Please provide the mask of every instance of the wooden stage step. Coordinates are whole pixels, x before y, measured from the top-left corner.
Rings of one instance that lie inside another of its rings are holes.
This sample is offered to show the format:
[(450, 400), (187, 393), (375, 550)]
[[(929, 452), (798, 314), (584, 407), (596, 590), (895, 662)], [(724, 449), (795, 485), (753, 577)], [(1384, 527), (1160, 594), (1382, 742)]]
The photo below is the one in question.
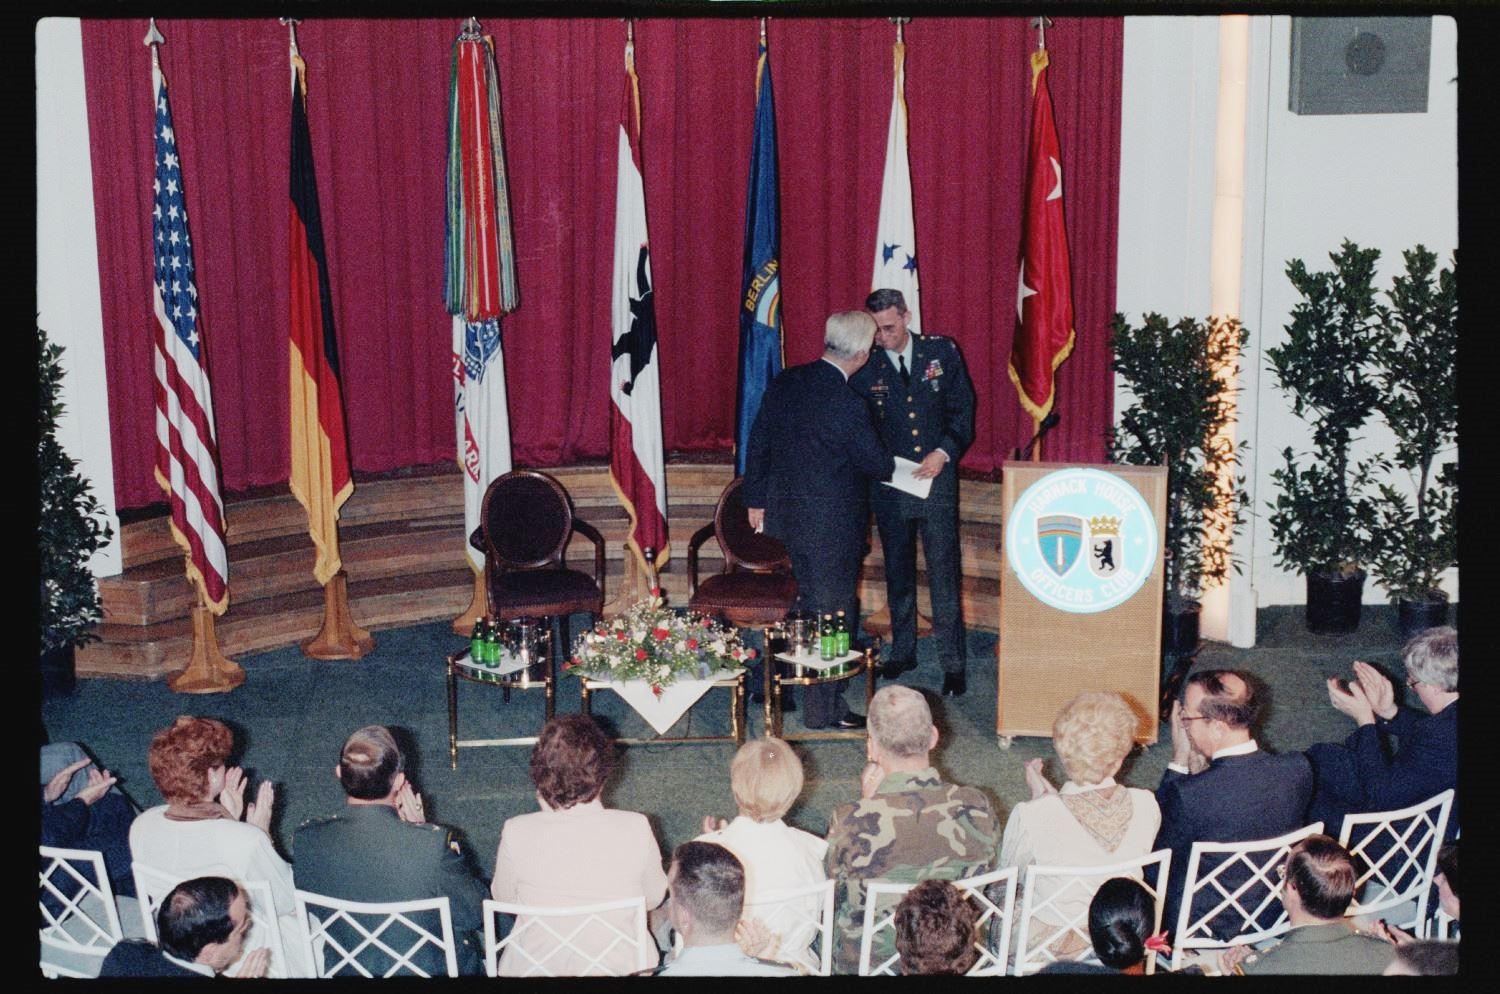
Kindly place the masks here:
[[(353, 620), (372, 631), (459, 616), (469, 604), (474, 582), (465, 554), (462, 477), (447, 467), (360, 482), (341, 512), (340, 542)], [(311, 575), (314, 553), (303, 508), (284, 490), (229, 501), (227, 508), (231, 608), (214, 625), (223, 652), (230, 657), (296, 644), (316, 633), (322, 621), (323, 593)], [(78, 676), (155, 680), (184, 667), (190, 654), (192, 589), (184, 577), (182, 552), (171, 539), (165, 514), (121, 525), (124, 571), (99, 582), (105, 612), (99, 640), (77, 650)], [(962, 487), (961, 526), (964, 614), (968, 625), (993, 630), (998, 626), (999, 554), (999, 484), (965, 480)], [(721, 463), (672, 463), (667, 467), (672, 555), (659, 580), (671, 603), (685, 604), (688, 598), (687, 545), (693, 533), (710, 521), (719, 494), (732, 476), (732, 466)], [(627, 518), (611, 486), (605, 464), (547, 469), (570, 491), (578, 517), (598, 527), (606, 542), (606, 595), (613, 601), (624, 587)], [(860, 593), (862, 607), (873, 612), (886, 605), (880, 544), (873, 528)], [(576, 537), (568, 548), (568, 565), (588, 572), (592, 567), (592, 544)], [(708, 541), (700, 550), (700, 577), (719, 571), (722, 561), (716, 542)], [(919, 573), (919, 605), (926, 610), (925, 575)]]

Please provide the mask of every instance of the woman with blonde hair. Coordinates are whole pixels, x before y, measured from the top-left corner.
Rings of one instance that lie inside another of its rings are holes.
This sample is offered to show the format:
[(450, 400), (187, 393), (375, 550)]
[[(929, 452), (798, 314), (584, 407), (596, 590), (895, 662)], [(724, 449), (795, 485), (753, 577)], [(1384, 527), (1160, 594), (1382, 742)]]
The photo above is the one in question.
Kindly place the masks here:
[[(1060, 791), (1043, 777), (1041, 758), (1025, 763), (1025, 777), (1033, 798), (1015, 805), (1006, 824), (1000, 850), (1000, 865), (1024, 868), (1032, 864), (1073, 867), (1115, 864), (1149, 854), (1162, 817), (1153, 792), (1119, 785), (1114, 778), (1134, 744), (1139, 717), (1118, 693), (1090, 691), (1078, 695), (1061, 710), (1053, 724), (1053, 746), (1069, 778)], [(1064, 892), (1053, 889), (1033, 894), (1033, 905), (1055, 898), (1053, 903), (1038, 910), (1031, 929), (1047, 924), (1058, 926), (1085, 919), (1090, 900), (1102, 879), (1089, 886), (1070, 885)], [(1053, 953), (1067, 955), (1084, 950), (1081, 942), (1076, 949), (1052, 948)], [(1038, 947), (1029, 936), (1027, 945)]]
[[(825, 881), (824, 859), (826, 840), (786, 824), (783, 819), (803, 789), (804, 775), (801, 761), (786, 742), (776, 737), (749, 740), (736, 753), (731, 764), (731, 787), (739, 812), (732, 821), (706, 816), (698, 841), (715, 842), (732, 852), (744, 866), (746, 916), (766, 921), (777, 917), (777, 906), (750, 907), (769, 894)], [(809, 926), (787, 929), (780, 939), (777, 958), (815, 971), (819, 964), (809, 947), (816, 930)], [(810, 898), (797, 899), (798, 910), (810, 918), (816, 914), (817, 900)]]

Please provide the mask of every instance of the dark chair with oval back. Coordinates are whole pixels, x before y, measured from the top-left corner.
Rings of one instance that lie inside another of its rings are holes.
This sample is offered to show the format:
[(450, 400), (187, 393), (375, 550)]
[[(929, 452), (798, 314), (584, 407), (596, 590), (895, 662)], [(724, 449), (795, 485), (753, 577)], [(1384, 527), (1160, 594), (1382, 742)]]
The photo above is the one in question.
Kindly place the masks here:
[[(570, 496), (560, 482), (548, 474), (533, 470), (514, 470), (495, 479), (486, 490), (481, 511), (481, 525), (470, 538), (475, 548), (485, 553), (489, 614), (498, 619), (513, 619), (526, 616), (550, 619), (553, 642), (552, 660), (568, 657), (567, 621), (570, 614), (583, 611), (594, 619), (602, 612), (604, 597), (605, 546), (599, 530), (575, 517)], [(594, 576), (566, 567), (565, 550), (575, 531), (594, 544)]]
[[(696, 531), (689, 542), (687, 558), (690, 583), (689, 610), (721, 616), (737, 627), (764, 630), (783, 621), (797, 599), (798, 588), (786, 549), (780, 540), (754, 531), (749, 525), (747, 513), (740, 495), (743, 478), (738, 476), (726, 486), (717, 503), (713, 522)], [(699, 582), (699, 549), (711, 537), (716, 538), (724, 559), (723, 571)], [(763, 659), (762, 665), (772, 665)]]

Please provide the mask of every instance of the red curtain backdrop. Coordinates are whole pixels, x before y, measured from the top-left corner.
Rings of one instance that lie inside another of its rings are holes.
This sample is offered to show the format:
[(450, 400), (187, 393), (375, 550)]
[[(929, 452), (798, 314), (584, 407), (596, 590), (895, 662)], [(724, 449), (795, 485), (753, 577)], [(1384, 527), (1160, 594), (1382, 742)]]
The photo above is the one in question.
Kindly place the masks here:
[[(353, 459), (357, 471), (378, 471), (454, 459), (449, 319), (442, 306), (444, 168), (449, 59), (458, 20), (417, 20), (308, 20), (300, 25)], [(516, 464), (545, 466), (606, 457), (615, 138), (625, 27), (617, 18), (485, 21), (497, 44), (521, 306), (502, 323)], [(288, 479), (286, 212), (290, 83), (286, 31), (272, 19), (158, 21), (187, 194), (226, 492)], [(962, 465), (994, 470), (1031, 431), (1004, 370), (1015, 329), (1030, 52), (1037, 39), (1026, 18), (919, 18), (906, 26), (910, 148), (925, 327), (960, 342), (980, 399), (977, 438)], [(731, 450), (735, 407), (738, 299), (758, 26), (754, 18), (637, 20), (635, 31), (643, 110), (642, 145), (663, 380), (663, 428), (667, 450)], [(893, 29), (887, 19), (771, 19), (768, 29), (776, 87), (782, 192), (783, 304), (788, 365), (816, 358), (827, 313), (860, 306), (868, 291), (891, 86)], [(84, 43), (117, 496), (122, 509), (155, 502), (150, 344), (151, 91), (145, 20), (84, 20)], [(1062, 145), (1078, 346), (1059, 372), (1059, 425), (1048, 438), (1048, 459), (1099, 461), (1114, 408), (1106, 331), (1115, 296), (1122, 22), (1117, 18), (1059, 18), (1048, 31), (1049, 77)]]

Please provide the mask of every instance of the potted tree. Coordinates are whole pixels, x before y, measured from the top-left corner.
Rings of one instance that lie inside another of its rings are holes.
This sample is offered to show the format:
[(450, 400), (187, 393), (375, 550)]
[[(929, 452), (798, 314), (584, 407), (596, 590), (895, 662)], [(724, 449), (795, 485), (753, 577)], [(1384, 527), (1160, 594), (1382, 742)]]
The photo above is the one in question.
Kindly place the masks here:
[(1436, 255), (1420, 244), (1404, 253), (1405, 273), (1394, 278), (1388, 306), (1379, 307), (1383, 330), (1375, 353), (1376, 377), (1382, 392), (1377, 407), (1396, 439), (1392, 463), (1411, 480), (1410, 493), (1381, 482), (1374, 504), (1380, 544), (1369, 561), (1370, 571), (1396, 604), (1399, 629), (1404, 637), (1447, 621), (1448, 595), (1439, 585), (1440, 575), (1457, 562), (1457, 464), (1450, 460), (1438, 464), (1439, 456), (1456, 446), (1458, 403), (1456, 384), (1457, 313), (1456, 266), (1438, 271)]
[(1168, 667), (1196, 651), (1203, 589), (1224, 580), (1230, 568), (1241, 568), (1231, 555), (1232, 538), (1242, 525), (1247, 498), (1242, 478), (1232, 476), (1247, 443), (1234, 444), (1229, 436), (1231, 403), (1248, 332), (1234, 319), (1199, 320), (1187, 316), (1173, 323), (1158, 313), (1146, 313), (1138, 327), (1117, 313), (1112, 320), (1113, 369), (1127, 382), (1134, 399), (1108, 437), (1108, 454), (1112, 462), (1141, 465), (1162, 465), (1168, 469), (1164, 543), (1166, 600), (1163, 624), (1163, 649)]
[(1350, 445), (1375, 408), (1381, 390), (1369, 363), (1382, 334), (1372, 279), (1379, 250), (1364, 250), (1346, 240), (1339, 251), (1330, 255), (1334, 270), (1311, 273), (1297, 258), (1289, 262), (1286, 275), (1303, 298), (1293, 309), (1284, 344), (1264, 350), (1279, 388), (1291, 397), (1293, 413), (1311, 423), (1312, 453), (1306, 464), (1291, 446), (1283, 450), (1284, 465), (1270, 474), (1279, 487), (1269, 518), (1278, 566), (1306, 577), (1306, 624), (1312, 632), (1331, 634), (1350, 632), (1358, 626), (1366, 565), (1375, 549), (1373, 505), (1368, 496), (1372, 471), (1380, 465), (1379, 458), (1351, 462)]
[(63, 347), (50, 343), (44, 331), (38, 327), (39, 357), (38, 461), (40, 489), (39, 547), (40, 601), (40, 660), (43, 695), (66, 694), (73, 689), (75, 647), (97, 638), (92, 629), (103, 617), (97, 583), (88, 565), (91, 556), (109, 543), (112, 533), (88, 481), (78, 473), (75, 461), (64, 451), (56, 436), (58, 420), (63, 409), (60, 397)]

